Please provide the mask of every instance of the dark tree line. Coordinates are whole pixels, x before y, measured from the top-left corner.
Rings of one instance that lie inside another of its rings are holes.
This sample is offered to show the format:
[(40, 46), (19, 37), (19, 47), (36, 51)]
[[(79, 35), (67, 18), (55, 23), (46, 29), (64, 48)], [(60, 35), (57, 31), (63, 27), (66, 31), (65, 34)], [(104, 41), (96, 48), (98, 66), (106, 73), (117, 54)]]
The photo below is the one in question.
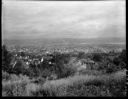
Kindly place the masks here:
[(11, 68), (12, 69), (10, 62), (11, 64), (12, 55), (11, 54), (7, 49), (5, 45), (3, 45), (2, 48), (2, 70), (4, 71), (11, 72)]

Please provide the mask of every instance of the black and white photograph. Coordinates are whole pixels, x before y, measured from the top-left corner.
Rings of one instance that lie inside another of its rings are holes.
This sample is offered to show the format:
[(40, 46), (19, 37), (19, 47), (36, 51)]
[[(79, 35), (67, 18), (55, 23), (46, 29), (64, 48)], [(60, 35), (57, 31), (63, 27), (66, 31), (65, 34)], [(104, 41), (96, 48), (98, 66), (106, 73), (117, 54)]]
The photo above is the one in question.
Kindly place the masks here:
[(2, 70), (1, 68), (2, 76), (2, 97), (68, 97), (126, 97), (127, 90), (126, 87), (126, 33), (126, 0), (80, 0), (82, 1), (72, 0), (67, 1), (61, 0), (6, 0), (2, 0), (1, 27), (2, 29), (1, 34), (2, 44), (1, 42), (2, 50)]

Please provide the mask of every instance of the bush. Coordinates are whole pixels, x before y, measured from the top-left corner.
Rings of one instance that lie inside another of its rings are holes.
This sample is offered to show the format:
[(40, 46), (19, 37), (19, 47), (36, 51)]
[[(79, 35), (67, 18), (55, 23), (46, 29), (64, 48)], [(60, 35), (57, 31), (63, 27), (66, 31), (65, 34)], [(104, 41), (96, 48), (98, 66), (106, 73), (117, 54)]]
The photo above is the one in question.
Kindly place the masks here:
[(113, 63), (117, 66), (120, 64), (121, 60), (119, 57), (115, 57), (113, 60)]
[(82, 59), (86, 57), (85, 53), (83, 52), (79, 52), (77, 57), (78, 59)]
[(2, 96), (26, 96), (25, 88), (27, 87), (25, 87), (27, 83), (23, 82), (19, 83), (13, 83), (15, 84), (12, 83), (4, 85), (2, 85)]
[(5, 81), (2, 81), (2, 96), (26, 96), (27, 95), (26, 92), (26, 88), (27, 82), (28, 84), (30, 80), (29, 77), (21, 75), (18, 76), (14, 74), (10, 74), (9, 77), (9, 79)]
[(115, 72), (119, 70), (118, 66), (117, 66), (113, 64), (108, 64), (107, 68), (106, 69), (106, 73), (110, 73)]
[(89, 85), (87, 86), (83, 84), (84, 85), (77, 85), (69, 86), (67, 90), (67, 96), (89, 96), (93, 97), (96, 96), (94, 97), (101, 96), (111, 96), (111, 94), (109, 90), (106, 86), (103, 85), (99, 86), (93, 85)]
[(121, 62), (122, 60), (125, 64), (127, 60), (126, 57), (126, 50), (122, 50), (121, 55), (120, 53), (119, 57), (121, 60)]
[(101, 53), (94, 53), (92, 59), (97, 62), (99, 62), (104, 58), (99, 54)]
[(10, 79), (10, 75), (6, 72), (2, 71), (2, 80), (9, 80)]
[(41, 76), (45, 78), (50, 76), (52, 73), (50, 70), (46, 69), (44, 69), (41, 74)]
[(125, 69), (126, 67), (126, 50), (124, 50), (119, 54), (121, 55), (119, 55), (113, 59), (113, 63), (117, 66), (118, 66), (119, 69), (122, 70), (120, 69)]

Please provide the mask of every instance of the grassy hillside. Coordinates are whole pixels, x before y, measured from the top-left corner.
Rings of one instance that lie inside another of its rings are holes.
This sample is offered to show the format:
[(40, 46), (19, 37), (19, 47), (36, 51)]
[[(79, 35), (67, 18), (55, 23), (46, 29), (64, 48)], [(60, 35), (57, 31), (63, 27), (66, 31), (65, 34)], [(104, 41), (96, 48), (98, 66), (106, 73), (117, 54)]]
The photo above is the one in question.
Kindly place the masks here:
[(97, 76), (91, 75), (76, 75), (76, 76), (63, 79), (55, 80), (51, 81), (47, 81), (38, 89), (34, 92), (32, 93), (36, 96), (115, 96), (113, 97), (121, 96), (125, 96), (126, 94), (125, 88), (126, 76), (126, 71), (124, 70), (112, 74), (106, 75)]

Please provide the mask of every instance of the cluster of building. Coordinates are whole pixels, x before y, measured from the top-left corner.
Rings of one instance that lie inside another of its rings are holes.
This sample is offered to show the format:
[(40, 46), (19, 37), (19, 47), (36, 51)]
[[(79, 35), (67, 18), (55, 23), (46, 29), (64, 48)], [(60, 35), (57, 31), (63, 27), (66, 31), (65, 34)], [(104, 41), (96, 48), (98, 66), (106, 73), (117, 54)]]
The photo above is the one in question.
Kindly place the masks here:
[[(69, 53), (73, 52), (74, 53), (83, 52), (87, 53), (96, 52), (100, 52), (98, 53), (102, 52), (106, 53), (111, 51), (111, 50), (106, 48), (94, 46), (92, 47), (93, 46), (89, 46), (86, 48), (76, 47), (72, 48), (74, 47), (70, 48), (72, 47), (67, 48), (69, 47), (65, 48), (64, 47), (60, 48), (44, 48), (38, 47), (40, 48), (30, 47), (12, 47), (10, 50), (13, 54), (15, 58), (15, 60), (22, 60), (25, 64), (29, 66), (31, 64), (37, 65), (42, 63), (44, 60), (44, 59), (48, 59), (48, 61), (51, 56), (48, 56), (51, 54), (55, 52), (64, 53)], [(53, 64), (50, 62), (49, 60), (49, 64)], [(16, 64), (16, 62), (13, 63)], [(91, 63), (93, 63), (92, 61)]]
[[(49, 60), (53, 57), (49, 56), (51, 55), (47, 53), (46, 55), (33, 55), (23, 52), (17, 52), (16, 54), (15, 52), (14, 56), (13, 54), (14, 58), (12, 61), (13, 67), (15, 67), (17, 63), (18, 60), (20, 60), (25, 64), (23, 65), (29, 66), (31, 64), (36, 66), (44, 62), (44, 60), (47, 60), (48, 62), (48, 64), (52, 64), (53, 63)], [(22, 53), (23, 53), (25, 54), (23, 55)]]

